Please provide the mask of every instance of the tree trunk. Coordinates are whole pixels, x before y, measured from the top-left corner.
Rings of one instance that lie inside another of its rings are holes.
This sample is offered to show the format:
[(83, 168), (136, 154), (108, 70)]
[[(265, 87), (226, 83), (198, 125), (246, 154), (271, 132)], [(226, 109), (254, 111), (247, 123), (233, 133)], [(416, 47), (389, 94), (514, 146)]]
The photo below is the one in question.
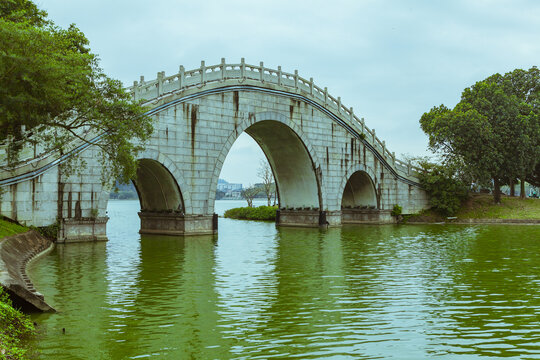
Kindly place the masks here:
[(525, 181), (520, 179), (520, 198), (523, 199), (526, 197), (525, 190)]
[(510, 182), (510, 196), (513, 197), (515, 196), (515, 184), (514, 179), (511, 179)]
[(494, 192), (493, 190), (494, 200), (495, 204), (500, 204), (501, 202), (501, 196), (500, 187), (500, 183), (498, 178), (494, 178)]

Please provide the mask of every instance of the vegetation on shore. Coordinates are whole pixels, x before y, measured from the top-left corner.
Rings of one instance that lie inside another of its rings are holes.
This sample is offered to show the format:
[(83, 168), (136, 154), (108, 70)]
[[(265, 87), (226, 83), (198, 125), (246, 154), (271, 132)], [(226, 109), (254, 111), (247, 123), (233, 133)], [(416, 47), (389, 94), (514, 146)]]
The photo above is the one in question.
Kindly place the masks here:
[(275, 220), (277, 207), (273, 206), (261, 206), (257, 207), (244, 207), (229, 209), (224, 213), (224, 217), (227, 218), (247, 220), (267, 220), (265, 221)]
[(5, 237), (10, 236), (29, 231), (30, 229), (26, 227), (16, 223), (12, 221), (9, 221), (5, 219), (0, 219), (0, 239), (4, 238)]
[(27, 348), (26, 350), (25, 342), (35, 335), (35, 329), (33, 324), (29, 317), (13, 307), (11, 301), (8, 296), (0, 286), (0, 359), (8, 359), (13, 360), (26, 358)]
[[(463, 203), (455, 214), (456, 221), (474, 219), (505, 219), (528, 220), (536, 220), (540, 219), (540, 199), (532, 198), (522, 199), (518, 197), (502, 196), (500, 204), (494, 204), (491, 194), (471, 194)], [(406, 216), (405, 220), (408, 222), (439, 222), (446, 221), (447, 217), (433, 209), (429, 209), (417, 214)]]

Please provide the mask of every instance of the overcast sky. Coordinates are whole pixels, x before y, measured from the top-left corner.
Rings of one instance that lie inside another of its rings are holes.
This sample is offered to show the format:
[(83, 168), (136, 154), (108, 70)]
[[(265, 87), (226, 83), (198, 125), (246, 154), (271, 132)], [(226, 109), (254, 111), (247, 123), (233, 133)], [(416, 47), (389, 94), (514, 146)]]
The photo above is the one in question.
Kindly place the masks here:
[[(354, 109), (389, 147), (398, 154), (427, 155), (427, 138), (419, 127), (419, 117), (433, 106), (443, 104), (453, 107), (459, 100), (462, 90), (494, 73), (504, 73), (517, 68), (527, 69), (540, 63), (540, 1), (435, 0), (417, 1), (312, 0), (308, 1), (279, 1), (233, 0), (223, 1), (145, 0), (37, 0), (38, 6), (48, 12), (50, 18), (63, 28), (74, 22), (89, 38), (93, 52), (99, 54), (105, 72), (129, 85), (143, 74), (147, 80), (155, 78), (157, 72), (176, 73), (180, 64), (189, 69), (198, 68), (202, 59), (209, 65), (219, 63), (223, 56), (229, 62), (237, 62), (244, 56), (247, 63), (256, 64), (263, 60), (266, 66), (276, 68), (279, 64), (287, 73), (298, 69), (300, 75), (306, 78), (313, 77), (317, 86), (327, 87), (333, 96), (341, 96), (343, 105)], [(227, 159), (221, 177), (230, 182), (259, 183), (255, 173), (263, 153), (247, 135), (236, 142)]]

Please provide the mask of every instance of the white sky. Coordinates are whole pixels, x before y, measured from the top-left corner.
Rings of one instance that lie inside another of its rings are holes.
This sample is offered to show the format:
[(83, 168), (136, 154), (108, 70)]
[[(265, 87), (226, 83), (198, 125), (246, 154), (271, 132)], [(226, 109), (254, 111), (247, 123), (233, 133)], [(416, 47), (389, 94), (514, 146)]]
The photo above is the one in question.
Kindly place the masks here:
[[(141, 75), (153, 80), (159, 70), (173, 75), (181, 64), (188, 69), (198, 68), (202, 59), (208, 65), (217, 64), (223, 56), (230, 62), (237, 62), (244, 56), (247, 63), (257, 64), (263, 60), (266, 66), (276, 68), (280, 64), (285, 72), (293, 72), (296, 68), (304, 78), (313, 77), (317, 85), (327, 87), (333, 96), (341, 96), (343, 105), (354, 109), (389, 147), (398, 154), (422, 155), (427, 153), (427, 138), (420, 129), (418, 121), (423, 113), (442, 103), (452, 107), (458, 102), (463, 89), (494, 73), (504, 73), (517, 68), (527, 69), (538, 64), (540, 57), (540, 1), (434, 0), (417, 1), (345, 0), (320, 1), (194, 0), (156, 0), (150, 1), (128, 0), (37, 0), (38, 6), (48, 12), (50, 18), (63, 28), (74, 22), (89, 38), (93, 52), (100, 55), (102, 66), (109, 75), (129, 85)], [(230, 182), (257, 183), (256, 171), (263, 153), (248, 136), (243, 136), (234, 144), (220, 176)]]

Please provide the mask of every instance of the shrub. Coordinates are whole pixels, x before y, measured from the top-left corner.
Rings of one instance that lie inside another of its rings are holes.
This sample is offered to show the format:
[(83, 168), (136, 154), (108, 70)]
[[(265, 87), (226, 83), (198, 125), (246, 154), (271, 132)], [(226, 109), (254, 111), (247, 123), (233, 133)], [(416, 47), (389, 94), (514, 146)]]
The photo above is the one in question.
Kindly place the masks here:
[(424, 171), (420, 173), (420, 183), (429, 196), (429, 201), (434, 211), (444, 216), (453, 216), (460, 208), (462, 203), (468, 196), (468, 188), (464, 182), (458, 178), (455, 171), (450, 167), (433, 163), (423, 162), (421, 164)]
[(247, 207), (235, 208), (227, 210), (224, 214), (225, 218), (239, 219), (248, 220), (275, 220), (277, 207), (269, 206), (260, 206), (258, 207)]
[(5, 359), (24, 359), (27, 351), (23, 347), (26, 340), (27, 340), (35, 334), (35, 329), (33, 324), (28, 316), (13, 308), (12, 303), (2, 287), (0, 287), (0, 358)]
[(391, 215), (396, 217), (402, 214), (402, 207), (400, 205), (396, 204), (395, 204), (392, 210)]

